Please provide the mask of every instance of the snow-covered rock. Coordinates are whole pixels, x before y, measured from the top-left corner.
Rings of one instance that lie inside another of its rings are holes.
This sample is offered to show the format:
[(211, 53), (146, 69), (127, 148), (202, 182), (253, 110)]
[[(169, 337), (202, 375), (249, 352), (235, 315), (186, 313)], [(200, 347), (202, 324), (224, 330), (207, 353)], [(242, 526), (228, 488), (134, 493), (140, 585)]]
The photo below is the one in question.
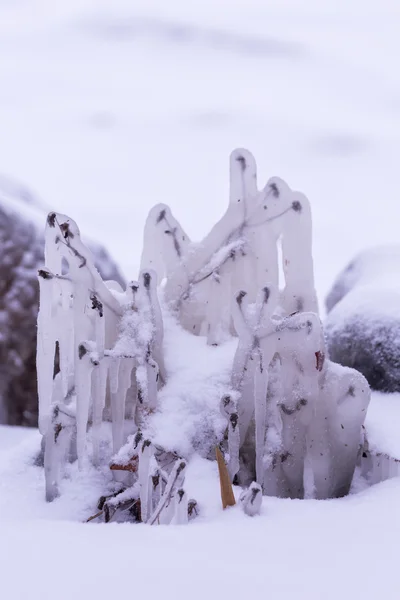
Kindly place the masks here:
[[(38, 412), (37, 401), (36, 358), (36, 324), (39, 300), (39, 291), (37, 279), (37, 270), (43, 263), (44, 240), (43, 231), (47, 211), (30, 195), (26, 195), (24, 187), (13, 184), (7, 180), (7, 186), (0, 178), (0, 422), (15, 425), (36, 425)], [(123, 279), (116, 265), (107, 252), (100, 244), (88, 242), (88, 245), (94, 255), (96, 265), (105, 280), (112, 279), (122, 283)]]
[(329, 314), (325, 324), (325, 331), (330, 358), (343, 365), (355, 368), (365, 376), (373, 389), (389, 392), (400, 391), (400, 246), (372, 248), (357, 256), (338, 277), (326, 299), (326, 307)]

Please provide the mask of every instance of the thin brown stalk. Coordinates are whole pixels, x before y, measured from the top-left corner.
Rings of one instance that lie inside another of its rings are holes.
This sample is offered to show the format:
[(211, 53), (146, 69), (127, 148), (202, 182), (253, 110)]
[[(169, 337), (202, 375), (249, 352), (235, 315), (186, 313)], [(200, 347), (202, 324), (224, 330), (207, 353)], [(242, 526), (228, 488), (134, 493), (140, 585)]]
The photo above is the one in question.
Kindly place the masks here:
[(223, 509), (229, 506), (234, 506), (236, 503), (227, 467), (220, 449), (216, 446), (216, 455), (219, 473), (221, 494), (221, 498)]

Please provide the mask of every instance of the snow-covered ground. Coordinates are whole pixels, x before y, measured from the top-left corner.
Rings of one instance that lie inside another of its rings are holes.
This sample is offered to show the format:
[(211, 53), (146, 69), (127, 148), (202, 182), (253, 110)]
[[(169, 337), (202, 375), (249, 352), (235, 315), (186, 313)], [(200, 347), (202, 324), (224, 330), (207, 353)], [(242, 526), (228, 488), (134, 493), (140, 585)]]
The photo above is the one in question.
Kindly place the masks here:
[(146, 525), (112, 524), (105, 525), (81, 524), (75, 520), (87, 518), (102, 489), (95, 475), (89, 480), (65, 482), (62, 498), (48, 506), (43, 499), (43, 470), (31, 464), (39, 442), (38, 433), (31, 432), (28, 440), (13, 451), (0, 452), (0, 553), (2, 597), (14, 600), (89, 598), (109, 599), (125, 595), (130, 587), (135, 597), (202, 600), (206, 598), (242, 598), (261, 594), (277, 600), (334, 600), (373, 599), (398, 600), (397, 550), (400, 533), (399, 503), (400, 499), (400, 479), (393, 479), (341, 500), (323, 501), (304, 501), (264, 499), (261, 517), (247, 517), (238, 507), (222, 512), (219, 495), (219, 485), (215, 464), (199, 459), (192, 462), (186, 486), (190, 495), (196, 495), (204, 514), (188, 526), (151, 527)]
[[(228, 153), (235, 147), (248, 147), (258, 159), (260, 181), (277, 174), (310, 197), (314, 218), (314, 255), (318, 293), (322, 300), (337, 273), (356, 251), (372, 244), (398, 242), (398, 158), (400, 154), (400, 86), (398, 26), (400, 15), (398, 0), (250, 0), (193, 2), (152, 0), (76, 0), (53, 2), (49, 0), (0, 0), (0, 173), (29, 185), (49, 207), (71, 215), (86, 233), (105, 242), (129, 278), (136, 277), (146, 213), (154, 203), (167, 202), (193, 239), (202, 237), (225, 209), (228, 190)], [(399, 511), (400, 483), (396, 479), (335, 502), (264, 500), (262, 516), (252, 520), (235, 509), (221, 513), (215, 466), (199, 459), (191, 465), (188, 490), (204, 507), (202, 518), (188, 527), (149, 528), (145, 526), (80, 524), (72, 520), (88, 517), (98, 490), (95, 480), (73, 487), (66, 482), (66, 496), (49, 506), (43, 502), (43, 472), (30, 464), (39, 442), (37, 433), (0, 428), (0, 594), (9, 599), (83, 598), (108, 599), (129, 593), (150, 598), (240, 598), (262, 594), (277, 600), (399, 599), (395, 560), (400, 531)], [(369, 418), (373, 424), (390, 421), (390, 435), (382, 444), (396, 443), (395, 397), (382, 399), (391, 417), (383, 418), (375, 396)], [(382, 430), (376, 425), (376, 440)]]

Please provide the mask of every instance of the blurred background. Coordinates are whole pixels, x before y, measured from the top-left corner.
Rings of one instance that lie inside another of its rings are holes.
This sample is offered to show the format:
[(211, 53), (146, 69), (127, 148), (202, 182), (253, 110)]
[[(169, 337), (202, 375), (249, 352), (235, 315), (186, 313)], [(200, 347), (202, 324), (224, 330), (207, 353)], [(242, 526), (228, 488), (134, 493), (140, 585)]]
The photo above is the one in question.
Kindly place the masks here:
[(318, 293), (322, 300), (336, 274), (359, 249), (379, 243), (398, 241), (399, 218), (400, 84), (399, 56), (400, 6), (398, 0), (208, 0), (184, 2), (180, 0), (67, 0), (0, 0), (0, 181), (23, 187), (27, 201), (71, 215), (86, 234), (106, 245), (128, 279), (137, 277), (144, 221), (151, 205), (166, 202), (193, 239), (200, 239), (224, 211), (228, 200), (228, 157), (234, 147), (246, 147), (254, 153), (258, 162), (260, 186), (272, 175), (278, 175), (310, 197), (314, 218), (314, 253)]

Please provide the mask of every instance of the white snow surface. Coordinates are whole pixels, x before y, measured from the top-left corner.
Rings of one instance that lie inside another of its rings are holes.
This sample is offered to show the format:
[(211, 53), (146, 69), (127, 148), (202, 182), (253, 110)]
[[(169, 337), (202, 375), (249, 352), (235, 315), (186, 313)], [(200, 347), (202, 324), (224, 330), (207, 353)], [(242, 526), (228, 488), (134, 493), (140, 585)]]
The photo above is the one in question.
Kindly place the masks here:
[[(248, 147), (257, 159), (260, 183), (277, 174), (309, 197), (313, 211), (315, 283), (321, 301), (339, 271), (357, 252), (370, 245), (397, 243), (400, 209), (397, 180), (400, 141), (399, 0), (235, 0), (194, 1), (129, 0), (0, 0), (0, 173), (33, 189), (48, 206), (71, 216), (88, 235), (102, 241), (122, 265), (128, 279), (137, 278), (145, 218), (152, 205), (166, 201), (192, 240), (201, 239), (224, 211), (228, 200), (228, 155), (234, 147)], [(237, 507), (221, 511), (216, 464), (195, 456), (190, 462), (186, 485), (189, 496), (198, 499), (202, 515), (188, 526), (152, 527), (139, 525), (80, 523), (93, 513), (105, 478), (89, 466), (79, 477), (73, 464), (62, 485), (62, 496), (50, 505), (44, 502), (44, 472), (32, 463), (40, 442), (38, 432), (0, 427), (0, 592), (8, 600), (115, 598), (129, 593), (146, 598), (239, 598), (258, 594), (276, 600), (399, 599), (399, 587), (395, 563), (400, 532), (400, 481), (396, 478), (340, 500), (300, 501), (264, 498), (261, 515), (250, 518)], [(227, 367), (233, 348), (215, 349), (214, 363), (206, 365), (202, 339), (180, 332), (175, 345), (189, 345), (198, 362), (195, 372), (188, 367), (193, 355), (180, 355), (174, 363), (203, 392), (205, 404), (216, 410), (207, 391), (228, 385)], [(372, 445), (400, 457), (397, 428), (400, 418), (399, 397), (374, 394), (366, 422)], [(181, 399), (173, 373), (162, 398), (163, 418), (170, 424), (161, 434), (165, 445), (186, 444), (192, 433), (187, 423), (195, 408)]]
[(184, 330), (168, 312), (164, 310), (164, 344), (168, 382), (159, 392), (159, 410), (149, 419), (150, 438), (168, 450), (177, 452), (181, 456), (190, 456), (193, 446), (194, 440), (203, 440), (203, 444), (195, 449), (205, 457), (212, 451), (226, 428), (226, 419), (220, 414), (220, 401), (223, 395), (233, 392), (229, 385), (234, 354), (237, 344), (237, 339), (233, 339), (218, 347), (207, 346), (206, 338), (193, 335)]
[(368, 440), (371, 451), (385, 453), (394, 458), (400, 460), (400, 438), (399, 434), (400, 412), (400, 393), (387, 394), (378, 392), (373, 392), (367, 414), (365, 425), (368, 432)]
[(191, 461), (186, 481), (187, 494), (198, 499), (201, 515), (188, 526), (167, 526), (153, 527), (145, 525), (78, 523), (90, 515), (102, 489), (99, 474), (89, 469), (82, 477), (64, 480), (61, 498), (49, 505), (44, 502), (42, 469), (31, 465), (40, 440), (37, 432), (29, 432), (28, 439), (11, 450), (0, 451), (0, 528), (1, 532), (0, 557), (2, 568), (1, 587), (3, 596), (13, 600), (54, 598), (55, 591), (59, 600), (95, 598), (107, 599), (124, 594), (130, 581), (135, 591), (135, 597), (193, 599), (228, 597), (239, 598), (265, 590), (273, 599), (335, 600), (360, 598), (398, 600), (398, 588), (395, 550), (400, 534), (398, 508), (400, 497), (400, 479), (394, 479), (367, 489), (341, 500), (319, 501), (281, 500), (264, 497), (260, 516), (249, 517), (237, 506), (224, 512), (221, 507), (216, 463), (197, 458)]

